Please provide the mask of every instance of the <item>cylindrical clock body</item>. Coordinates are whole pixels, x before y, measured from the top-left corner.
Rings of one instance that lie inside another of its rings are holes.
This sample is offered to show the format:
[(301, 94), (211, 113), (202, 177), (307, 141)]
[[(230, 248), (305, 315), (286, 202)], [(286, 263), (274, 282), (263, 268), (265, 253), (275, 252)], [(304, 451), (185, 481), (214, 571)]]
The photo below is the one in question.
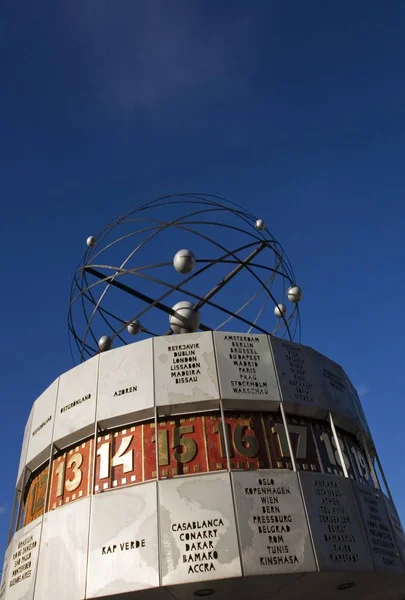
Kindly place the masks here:
[(178, 599), (207, 596), (241, 599), (254, 591), (255, 599), (334, 598), (403, 599), (405, 580), (405, 537), (398, 515), (384, 483), (366, 419), (356, 392), (342, 367), (309, 347), (262, 335), (214, 332), (155, 337), (102, 353), (61, 375), (34, 403), (25, 430), (18, 474), (10, 540), (5, 559), (0, 595), (3, 600), (78, 600), (97, 598)]

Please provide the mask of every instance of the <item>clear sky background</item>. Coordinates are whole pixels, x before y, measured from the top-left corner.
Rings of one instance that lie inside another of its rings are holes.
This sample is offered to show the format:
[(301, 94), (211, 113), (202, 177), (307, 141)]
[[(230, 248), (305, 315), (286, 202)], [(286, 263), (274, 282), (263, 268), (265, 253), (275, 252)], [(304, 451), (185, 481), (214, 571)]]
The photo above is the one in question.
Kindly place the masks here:
[(404, 321), (405, 169), (405, 2), (399, 1), (255, 0), (251, 1), (77, 0), (16, 0), (0, 3), (0, 91), (1, 295), (1, 400), (2, 410), (0, 514), (0, 552), (3, 556), (13, 498), (22, 434), (32, 401), (61, 373), (73, 366), (69, 351), (66, 320), (70, 283), (88, 235), (97, 233), (111, 219), (144, 200), (170, 192), (197, 191), (218, 194), (247, 206), (267, 223), (273, 234), (282, 242), (305, 293), (301, 306), (303, 340), (342, 364), (358, 388), (397, 505), (405, 521), (404, 432), (404, 389), (405, 367)]

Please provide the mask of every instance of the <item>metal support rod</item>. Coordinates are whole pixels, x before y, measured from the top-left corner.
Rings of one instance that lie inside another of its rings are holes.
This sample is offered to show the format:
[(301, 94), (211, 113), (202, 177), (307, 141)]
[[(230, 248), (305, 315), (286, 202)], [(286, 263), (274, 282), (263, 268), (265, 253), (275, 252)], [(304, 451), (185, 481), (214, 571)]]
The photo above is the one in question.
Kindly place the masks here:
[(14, 533), (14, 531), (15, 515), (17, 503), (17, 498), (19, 493), (18, 490), (14, 493), (14, 498), (12, 512), (9, 530), (8, 535), (8, 542), (9, 544)]
[(260, 243), (258, 247), (243, 261), (234, 269), (227, 275), (198, 302), (194, 307), (195, 310), (199, 310), (206, 302), (222, 289), (223, 286), (225, 285), (241, 271), (244, 267), (248, 265), (251, 260), (261, 252), (267, 245), (266, 241)]
[[(160, 476), (160, 467), (159, 460), (160, 462), (159, 449), (159, 419), (158, 408), (155, 403), (154, 411), (155, 447), (156, 475), (155, 488), (156, 489), (157, 517), (159, 520), (161, 507), (160, 502), (160, 488), (159, 484)], [(157, 532), (157, 550), (158, 564), (160, 564), (161, 558), (162, 534), (159, 526)], [(155, 379), (155, 365), (153, 360), (152, 362), (152, 370), (153, 382)], [(143, 464), (143, 470), (145, 461), (144, 456), (145, 446), (143, 442), (142, 448)], [(162, 585), (162, 574), (159, 569), (159, 585)], [(155, 343), (152, 339), (152, 349), (155, 350)], [(143, 423), (142, 427), (144, 431), (145, 426)]]
[[(151, 305), (155, 306), (168, 314), (175, 314), (175, 311), (162, 303), (151, 298), (117, 281), (114, 275), (110, 276), (105, 276), (100, 272), (91, 267), (84, 267), (85, 271), (106, 282), (134, 296)], [(228, 310), (223, 307), (213, 303), (207, 302), (212, 306), (233, 317), (235, 317), (242, 322), (267, 335), (267, 331), (256, 324)], [(200, 324), (199, 329), (202, 331), (210, 331), (213, 329), (201, 323)], [(172, 330), (168, 330), (164, 335), (172, 335)], [(196, 297), (196, 295), (186, 291), (186, 293), (192, 297)], [(176, 316), (180, 321), (182, 316), (177, 313), (176, 312)], [(70, 330), (74, 336), (74, 332), (71, 327)], [(147, 333), (151, 333), (146, 330), (143, 330)], [(90, 352), (88, 356), (92, 356)]]
[[(89, 505), (89, 526), (87, 538), (87, 543), (89, 547), (92, 530), (92, 514), (95, 491), (97, 464), (97, 452), (98, 438), (101, 428), (97, 418), (97, 401), (94, 411), (94, 423), (93, 438), (89, 439), (90, 444), (89, 455), (91, 458), (92, 469), (88, 477), (88, 497), (90, 498)], [(96, 389), (99, 390), (100, 368), (100, 362), (98, 359), (97, 370), (97, 376)], [(89, 564), (89, 554), (87, 554), (86, 563), (86, 581), (88, 576)]]
[(289, 450), (291, 461), (293, 467), (293, 471), (296, 472), (297, 471), (296, 464), (290, 437), (286, 418), (284, 410), (284, 409), (281, 402), (280, 405), (280, 410), (286, 435), (287, 442)]
[(361, 428), (358, 432), (357, 438), (361, 444), (366, 457), (374, 484), (377, 489), (381, 489), (381, 486), (379, 480), (369, 453), (364, 433)]
[(394, 505), (395, 505), (391, 492), (380, 461), (377, 451), (374, 448), (375, 452), (375, 457), (377, 461), (378, 466), (389, 498)]
[(346, 465), (340, 444), (340, 440), (337, 434), (334, 423), (333, 418), (331, 413), (329, 413), (329, 418), (333, 435), (334, 437), (337, 450), (345, 478), (349, 477)]
[(226, 455), (227, 467), (228, 473), (232, 472), (231, 471), (230, 453), (231, 449), (229, 443), (230, 441), (228, 437), (228, 431), (226, 426), (225, 415), (222, 400), (220, 402), (221, 425), (222, 426), (224, 439)]
[[(19, 503), (17, 516), (16, 525), (15, 529), (16, 531), (21, 528), (20, 525), (21, 520), (22, 516), (23, 509), (24, 509), (23, 505), (24, 501), (23, 492), (22, 490), (20, 493), (20, 501)], [(27, 483), (25, 480), (24, 485), (24, 489)]]
[[(148, 304), (153, 305), (157, 308), (170, 315), (176, 315), (176, 317), (181, 319), (181, 316), (176, 313), (173, 309), (162, 303), (142, 293), (137, 291), (122, 283), (117, 281), (113, 276), (106, 276), (98, 271), (90, 267), (84, 267), (84, 270), (94, 276), (107, 282), (111, 285), (139, 299)], [(203, 331), (211, 331), (210, 328), (202, 324), (198, 327)]]

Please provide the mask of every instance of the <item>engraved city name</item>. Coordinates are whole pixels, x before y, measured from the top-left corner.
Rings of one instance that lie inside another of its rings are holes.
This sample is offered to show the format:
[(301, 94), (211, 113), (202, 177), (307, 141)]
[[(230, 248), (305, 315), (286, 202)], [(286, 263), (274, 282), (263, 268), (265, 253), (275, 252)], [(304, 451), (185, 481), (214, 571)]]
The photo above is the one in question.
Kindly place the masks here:
[[(278, 483), (272, 478), (258, 478), (255, 486), (244, 486), (245, 497), (255, 497), (253, 512), (250, 516), (250, 525), (257, 534), (261, 545), (257, 552), (258, 567), (276, 567), (290, 565), (298, 565), (303, 563), (304, 558), (302, 554), (298, 557), (295, 547), (294, 536), (294, 525), (299, 526), (293, 513), (289, 498), (293, 492), (290, 486)], [(263, 551), (268, 553), (263, 555)]]
[(60, 409), (61, 414), (62, 413), (90, 399), (91, 397), (91, 393), (89, 393), (81, 398), (74, 401), (66, 405)]
[(237, 395), (247, 396), (252, 395), (269, 395), (268, 384), (266, 380), (259, 374), (258, 370), (261, 366), (262, 358), (261, 354), (262, 350), (260, 346), (261, 339), (257, 336), (231, 335), (224, 335), (223, 341), (228, 342), (228, 358), (235, 373), (229, 382), (233, 393)]
[(185, 344), (168, 347), (168, 352), (172, 353), (172, 360), (170, 368), (171, 376), (174, 380), (176, 384), (193, 383), (198, 382), (198, 378), (201, 374), (201, 363), (198, 354), (200, 347), (200, 343), (188, 343), (190, 344)]
[(396, 567), (399, 561), (399, 554), (388, 523), (388, 516), (385, 510), (382, 498), (375, 492), (363, 489), (359, 489), (360, 498), (362, 499), (363, 511), (373, 554), (381, 558), (383, 565), (387, 567)]
[(353, 529), (352, 517), (347, 506), (347, 499), (340, 486), (338, 481), (334, 479), (327, 480), (319, 479), (315, 479), (314, 484), (315, 496), (320, 498), (317, 501), (318, 512), (317, 516), (319, 523), (323, 524), (322, 534), (323, 540), (327, 544), (329, 560), (334, 564), (357, 563), (361, 560), (359, 554), (357, 547), (359, 542)]
[(32, 432), (32, 436), (34, 436), (46, 425), (51, 421), (52, 417), (52, 415), (50, 415)]
[(16, 552), (12, 555), (12, 559), (14, 562), (12, 569), (11, 578), (8, 586), (11, 587), (30, 577), (32, 573), (32, 552), (37, 546), (37, 542), (31, 534), (18, 543)]
[(182, 563), (187, 565), (187, 575), (214, 571), (219, 567), (217, 563), (219, 556), (218, 552), (215, 548), (215, 544), (219, 537), (219, 529), (224, 527), (224, 523), (222, 518), (207, 519), (209, 520), (176, 523), (172, 524), (171, 530), (175, 533), (181, 533), (178, 537), (183, 549), (182, 559)]
[(335, 389), (341, 392), (345, 392), (347, 388), (343, 381), (341, 377), (340, 377), (336, 374), (325, 368), (323, 370), (323, 377), (328, 380), (329, 384)]
[(138, 389), (136, 385), (130, 387), (114, 391), (113, 397), (115, 397), (125, 395), (131, 393), (137, 392), (137, 388)]
[[(171, 352), (177, 352), (181, 353), (188, 352), (192, 350), (195, 350), (200, 348), (200, 344), (198, 343), (188, 343), (190, 344), (186, 344), (171, 346), (168, 347), (168, 351)], [(179, 356), (182, 355), (189, 355), (187, 354), (179, 354)]]
[[(290, 372), (290, 376), (287, 383), (293, 388), (295, 400), (313, 403), (314, 399), (311, 392), (313, 388), (313, 384), (307, 380), (306, 374), (305, 363), (303, 356), (303, 348), (298, 345), (294, 346), (284, 342), (280, 345), (285, 351), (284, 356), (287, 362)], [(284, 373), (282, 374), (285, 376), (288, 374)]]
[(140, 540), (133, 540), (125, 542), (103, 546), (101, 549), (101, 554), (103, 555), (112, 554), (116, 552), (116, 551), (120, 552), (132, 550), (137, 550), (137, 549), (146, 547), (146, 542), (144, 538)]

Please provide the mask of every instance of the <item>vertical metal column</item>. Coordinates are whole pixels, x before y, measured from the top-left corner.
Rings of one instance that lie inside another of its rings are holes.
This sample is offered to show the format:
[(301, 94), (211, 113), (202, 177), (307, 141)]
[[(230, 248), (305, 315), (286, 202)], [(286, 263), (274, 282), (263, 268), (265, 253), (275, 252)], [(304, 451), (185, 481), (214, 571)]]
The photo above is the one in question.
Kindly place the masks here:
[(333, 414), (329, 413), (329, 418), (333, 435), (335, 443), (341, 464), (342, 468), (345, 478), (349, 477), (346, 465), (342, 451), (339, 438), (336, 431), (335, 426), (332, 415)]

